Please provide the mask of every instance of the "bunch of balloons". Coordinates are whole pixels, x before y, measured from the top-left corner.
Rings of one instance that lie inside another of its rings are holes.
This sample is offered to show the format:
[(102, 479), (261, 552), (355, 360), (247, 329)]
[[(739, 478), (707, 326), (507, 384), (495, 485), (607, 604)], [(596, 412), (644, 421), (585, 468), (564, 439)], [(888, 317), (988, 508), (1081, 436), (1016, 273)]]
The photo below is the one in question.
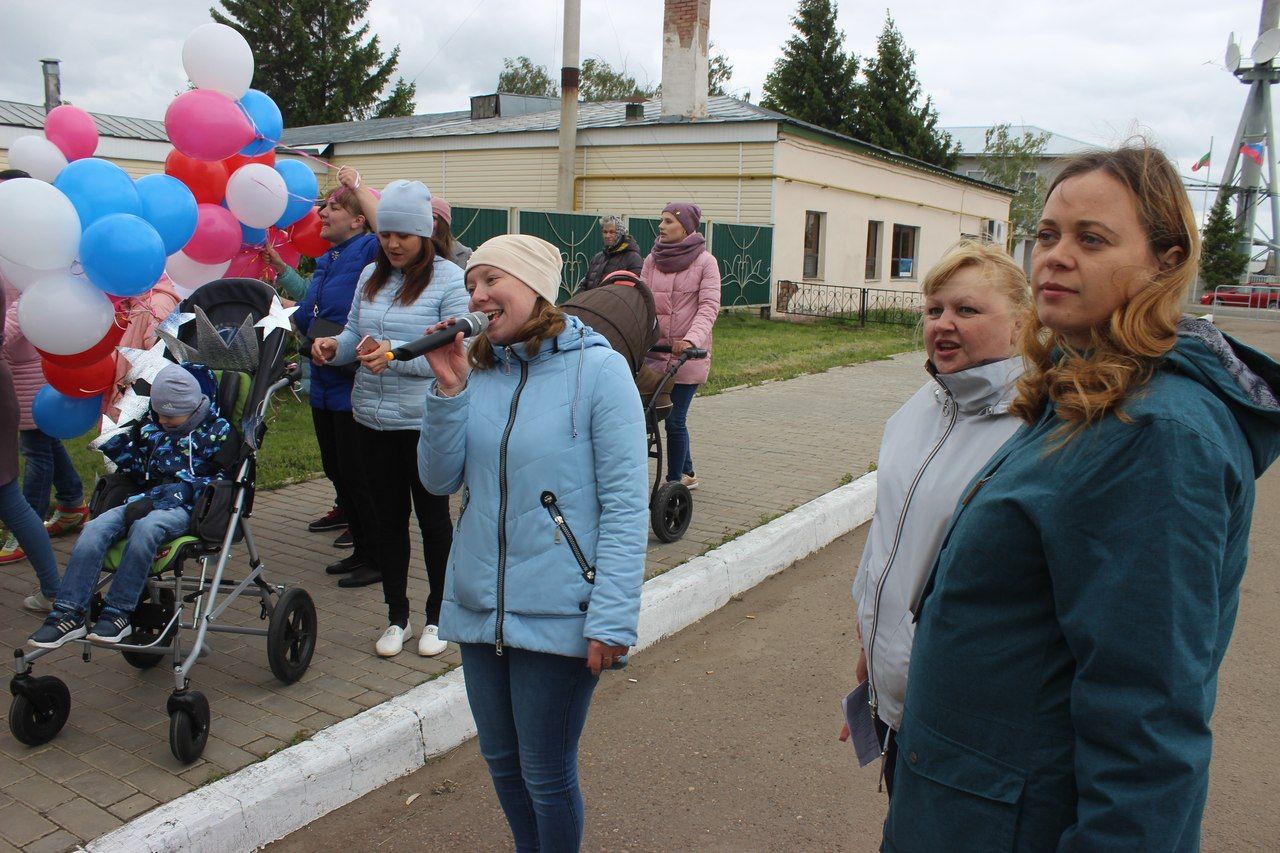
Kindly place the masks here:
[(313, 207), (318, 187), (314, 173), (302, 161), (275, 161), (275, 149), (284, 128), (280, 110), (266, 94), (249, 88), (254, 72), (253, 53), (244, 38), (230, 27), (210, 22), (190, 33), (182, 49), (183, 65), (194, 87), (175, 98), (165, 114), (165, 128), (175, 149), (166, 160), (165, 173), (133, 179), (115, 164), (95, 156), (99, 135), (92, 117), (77, 107), (63, 104), (48, 113), (43, 134), (21, 137), (9, 148), (10, 165), (33, 176), (0, 182), (0, 209), (12, 212), (0, 235), (0, 272), (23, 293), (17, 314), (23, 333), (41, 353), (47, 386), (38, 393), (32, 414), (41, 430), (60, 439), (81, 435), (94, 425), (115, 380), (115, 352), (127, 324), (129, 298), (143, 296), (166, 273), (182, 296), (225, 274), (257, 276), (261, 269), (261, 248), (268, 240), (285, 261), (295, 266), (302, 252), (316, 257), (329, 247), (318, 235), (320, 221)]

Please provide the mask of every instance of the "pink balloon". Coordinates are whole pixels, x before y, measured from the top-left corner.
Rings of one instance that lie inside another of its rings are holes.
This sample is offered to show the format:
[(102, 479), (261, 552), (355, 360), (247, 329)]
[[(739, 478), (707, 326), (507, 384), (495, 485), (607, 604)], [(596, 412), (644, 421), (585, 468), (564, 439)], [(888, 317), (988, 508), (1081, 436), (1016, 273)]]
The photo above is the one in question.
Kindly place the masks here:
[(80, 108), (64, 103), (50, 111), (46, 117), (44, 131), (46, 138), (55, 145), (69, 161), (90, 157), (95, 153), (99, 139), (97, 128), (91, 116)]
[(210, 89), (195, 89), (183, 93), (173, 100), (166, 111), (164, 123), (171, 142), (181, 153), (196, 160), (207, 161), (221, 160), (235, 153), (253, 141), (255, 134), (252, 126), (242, 109), (227, 96)]
[(240, 251), (242, 235), (240, 225), (231, 212), (219, 205), (209, 204), (199, 204), (197, 227), (191, 240), (183, 247), (182, 252), (195, 261), (202, 264), (220, 264), (230, 260)]
[(288, 266), (296, 268), (302, 256), (301, 251), (291, 242), (287, 233), (280, 229), (272, 227), (268, 231), (268, 241)]
[(258, 248), (242, 248), (233, 259), (225, 274), (229, 278), (244, 278), (263, 279), (269, 266)]

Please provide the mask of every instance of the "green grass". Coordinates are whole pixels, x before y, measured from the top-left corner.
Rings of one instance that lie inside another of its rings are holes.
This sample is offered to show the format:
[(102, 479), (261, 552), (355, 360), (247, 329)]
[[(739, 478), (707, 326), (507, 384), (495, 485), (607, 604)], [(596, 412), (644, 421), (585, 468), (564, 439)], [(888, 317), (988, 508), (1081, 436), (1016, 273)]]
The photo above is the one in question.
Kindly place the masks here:
[(915, 330), (911, 327), (870, 325), (864, 328), (852, 323), (822, 319), (811, 323), (795, 323), (766, 320), (744, 313), (722, 314), (714, 329), (713, 362), (709, 380), (699, 389), (701, 395), (711, 395), (733, 387), (759, 384), (765, 381), (789, 379), (804, 374), (819, 373), (833, 367), (881, 359), (919, 346)]
[[(859, 325), (830, 320), (801, 323), (762, 320), (747, 313), (725, 313), (716, 321), (712, 370), (709, 381), (700, 388), (701, 395), (715, 394), (729, 388), (791, 378), (804, 374), (822, 372), (830, 368), (884, 358), (919, 346), (914, 329), (898, 326)], [(259, 458), (258, 487), (269, 490), (315, 477), (321, 473), (320, 455), (313, 431), (310, 409), (305, 400), (299, 402), (286, 392), (273, 401), (267, 438)], [(104, 469), (102, 455), (87, 446), (96, 435), (96, 431), (64, 442), (89, 494)]]

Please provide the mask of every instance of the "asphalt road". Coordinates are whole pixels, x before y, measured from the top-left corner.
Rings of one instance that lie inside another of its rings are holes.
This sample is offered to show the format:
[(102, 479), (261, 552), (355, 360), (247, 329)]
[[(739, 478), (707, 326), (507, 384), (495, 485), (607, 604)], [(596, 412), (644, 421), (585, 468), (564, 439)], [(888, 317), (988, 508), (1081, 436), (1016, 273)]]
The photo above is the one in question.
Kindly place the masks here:
[[(588, 819), (585, 850), (876, 850), (885, 808), (874, 767), (857, 770), (850, 745), (838, 743), (839, 699), (853, 682), (851, 578), (865, 527), (771, 579), (696, 625), (638, 655), (623, 673), (609, 673), (597, 691), (583, 743), (581, 766)], [(1249, 562), (1235, 635), (1221, 671), (1209, 800), (1204, 821), (1203, 846), (1206, 851), (1280, 850), (1280, 612), (1280, 529), (1269, 521), (1280, 516), (1280, 467), (1260, 480)], [(474, 740), (420, 770), (371, 793), (271, 846), (271, 851), (510, 850), (510, 838)], [(1228, 321), (1228, 330), (1274, 355), (1280, 354), (1280, 326)]]

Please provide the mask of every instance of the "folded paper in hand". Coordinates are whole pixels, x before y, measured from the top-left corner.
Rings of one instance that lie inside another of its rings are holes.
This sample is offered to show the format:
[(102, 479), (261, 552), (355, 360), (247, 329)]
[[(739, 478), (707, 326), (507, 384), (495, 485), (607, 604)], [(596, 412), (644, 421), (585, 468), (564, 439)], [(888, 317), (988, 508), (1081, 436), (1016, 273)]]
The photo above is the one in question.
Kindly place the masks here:
[(855, 748), (860, 768), (864, 767), (881, 756), (882, 748), (876, 732), (873, 716), (870, 709), (868, 682), (864, 681), (842, 700), (842, 708), (849, 731), (851, 740)]

